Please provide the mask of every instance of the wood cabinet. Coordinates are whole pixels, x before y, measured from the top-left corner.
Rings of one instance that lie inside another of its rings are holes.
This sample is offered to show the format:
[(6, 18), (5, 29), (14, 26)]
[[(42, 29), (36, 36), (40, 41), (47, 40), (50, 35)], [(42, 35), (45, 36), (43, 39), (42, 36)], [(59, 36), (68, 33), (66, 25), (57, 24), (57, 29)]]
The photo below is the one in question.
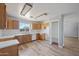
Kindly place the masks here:
[(48, 27), (48, 23), (42, 23), (41, 25), (42, 29), (46, 29)]
[(13, 21), (9, 19), (7, 19), (7, 29), (13, 29)]
[(30, 42), (32, 41), (32, 35), (30, 34), (28, 35), (21, 35), (16, 37), (20, 43), (20, 44)]
[(7, 21), (6, 19), (7, 25), (7, 29), (19, 29), (19, 21), (15, 20), (10, 17), (6, 17)]
[(4, 48), (0, 49), (0, 56), (18, 56), (18, 45), (13, 45), (15, 46), (11, 46)]
[(2, 29), (6, 28), (6, 5), (2, 3), (0, 3), (0, 29)]
[(33, 23), (32, 26), (33, 31), (34, 30), (38, 30), (45, 29), (48, 27), (48, 23)]
[(45, 40), (45, 34), (43, 33), (44, 34), (37, 33), (36, 36), (36, 40)]
[(9, 29), (19, 29), (19, 22), (18, 21), (11, 18), (6, 17), (6, 5), (4, 3), (0, 3), (0, 29), (6, 29), (4, 28)]
[(41, 28), (41, 23), (33, 23), (32, 25), (32, 29), (35, 30), (40, 30)]
[(19, 29), (19, 21), (15, 20), (13, 20), (13, 29)]

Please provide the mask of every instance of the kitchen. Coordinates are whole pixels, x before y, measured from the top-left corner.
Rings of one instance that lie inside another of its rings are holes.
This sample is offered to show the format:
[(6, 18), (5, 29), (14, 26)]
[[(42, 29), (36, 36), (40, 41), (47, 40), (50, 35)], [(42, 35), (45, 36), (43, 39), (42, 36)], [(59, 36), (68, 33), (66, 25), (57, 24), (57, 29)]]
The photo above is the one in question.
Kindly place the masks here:
[[(58, 56), (62, 55), (60, 56), (69, 55), (79, 55), (79, 52), (75, 52), (78, 51), (79, 51), (78, 44), (79, 44), (78, 37), (79, 37), (78, 26), (79, 12), (78, 14), (79, 9), (78, 8), (79, 4), (71, 3), (73, 4), (68, 3), (64, 4), (66, 3), (61, 4), (63, 3), (49, 3), (51, 4), (47, 3), (43, 4), (45, 3), (0, 3), (0, 55), (3, 56), (37, 56), (35, 55), (40, 56), (40, 55), (43, 56)], [(74, 47), (74, 49), (71, 48)]]
[[(18, 43), (17, 42), (16, 40), (14, 43), (15, 46), (15, 42), (17, 44), (22, 44), (29, 42), (31, 42), (37, 40), (45, 40), (45, 33), (43, 33), (47, 26), (47, 23), (37, 22), (38, 23), (32, 22), (28, 23), (30, 22), (25, 22), (25, 23), (23, 21), (21, 21), (17, 20), (17, 18), (7, 15), (7, 8), (8, 10), (7, 4), (2, 3), (1, 5), (0, 3), (0, 14), (1, 12), (0, 16), (1, 14), (0, 20), (1, 24), (0, 22), (0, 42), (3, 42), (1, 45), (3, 44), (5, 46), (1, 46), (1, 48), (8, 47), (9, 41), (16, 39), (20, 42)], [(24, 27), (23, 26), (21, 23), (23, 23), (25, 24), (23, 25), (27, 24), (25, 25), (29, 25), (27, 28), (27, 29)], [(5, 44), (3, 43), (7, 41), (8, 41), (8, 45), (7, 43)], [(21, 28), (19, 27), (23, 27), (24, 28)], [(10, 53), (9, 55), (11, 55)]]

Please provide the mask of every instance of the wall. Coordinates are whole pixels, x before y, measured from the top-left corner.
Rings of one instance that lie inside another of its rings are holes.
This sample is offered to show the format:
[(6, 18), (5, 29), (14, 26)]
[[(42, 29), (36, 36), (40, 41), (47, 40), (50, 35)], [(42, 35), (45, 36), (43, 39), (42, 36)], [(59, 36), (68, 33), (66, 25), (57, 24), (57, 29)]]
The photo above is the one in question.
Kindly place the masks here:
[(79, 22), (78, 24), (78, 40), (79, 38)]
[(75, 15), (70, 15), (64, 18), (64, 35), (67, 37), (78, 37), (78, 27), (77, 24), (79, 23), (77, 23), (79, 19), (78, 20), (78, 15), (77, 15), (73, 14)]
[(0, 36), (2, 36), (2, 30), (0, 30)]
[(25, 34), (26, 32), (25, 31), (21, 32), (19, 31), (21, 30), (15, 29), (13, 30), (11, 29), (7, 30), (0, 30), (1, 33), (0, 34), (2, 36), (13, 36), (19, 34)]
[(45, 29), (41, 31), (41, 33), (45, 33), (46, 36), (45, 37), (46, 40), (49, 40), (49, 24), (48, 27)]

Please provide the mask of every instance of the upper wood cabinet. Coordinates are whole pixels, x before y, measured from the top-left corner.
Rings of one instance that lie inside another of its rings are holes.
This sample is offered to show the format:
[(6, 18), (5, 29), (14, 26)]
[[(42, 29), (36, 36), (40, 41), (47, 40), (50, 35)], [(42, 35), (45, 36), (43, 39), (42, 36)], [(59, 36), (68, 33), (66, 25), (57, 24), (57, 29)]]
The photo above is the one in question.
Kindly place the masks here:
[(6, 17), (7, 27), (7, 29), (19, 29), (19, 21), (15, 20), (10, 17)]
[(34, 30), (38, 30), (45, 29), (48, 27), (48, 23), (33, 23), (32, 26), (33, 31)]
[(13, 20), (13, 28), (15, 29), (19, 29), (19, 21), (15, 20)]
[(48, 23), (42, 23), (41, 25), (42, 29), (46, 29), (48, 27)]
[(13, 20), (9, 19), (7, 19), (7, 29), (13, 29)]
[(6, 5), (2, 3), (0, 3), (0, 29), (2, 29), (6, 28)]
[(32, 25), (32, 29), (35, 30), (40, 30), (41, 28), (41, 23), (33, 23)]

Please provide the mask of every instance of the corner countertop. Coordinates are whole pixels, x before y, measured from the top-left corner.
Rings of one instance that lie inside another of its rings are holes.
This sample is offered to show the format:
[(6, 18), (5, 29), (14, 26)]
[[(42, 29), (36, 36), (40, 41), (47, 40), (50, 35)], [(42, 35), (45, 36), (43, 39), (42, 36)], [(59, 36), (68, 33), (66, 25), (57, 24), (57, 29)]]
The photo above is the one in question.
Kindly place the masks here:
[(12, 35), (10, 36), (0, 36), (0, 39), (11, 38), (16, 36)]
[(10, 41), (0, 42), (0, 49), (3, 48), (4, 48), (15, 45), (19, 44), (18, 40), (8, 40)]

